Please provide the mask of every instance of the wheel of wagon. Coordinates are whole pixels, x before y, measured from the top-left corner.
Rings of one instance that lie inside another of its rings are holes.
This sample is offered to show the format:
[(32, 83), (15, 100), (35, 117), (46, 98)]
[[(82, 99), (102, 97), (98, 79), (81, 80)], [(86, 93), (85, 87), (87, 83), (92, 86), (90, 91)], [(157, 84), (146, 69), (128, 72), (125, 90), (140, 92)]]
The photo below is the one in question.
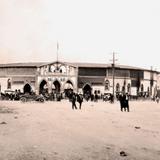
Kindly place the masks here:
[(45, 99), (41, 98), (40, 97), (39, 102), (43, 103), (45, 101), (43, 100)]
[(28, 100), (24, 97), (23, 97), (19, 100), (24, 103), (25, 102)]

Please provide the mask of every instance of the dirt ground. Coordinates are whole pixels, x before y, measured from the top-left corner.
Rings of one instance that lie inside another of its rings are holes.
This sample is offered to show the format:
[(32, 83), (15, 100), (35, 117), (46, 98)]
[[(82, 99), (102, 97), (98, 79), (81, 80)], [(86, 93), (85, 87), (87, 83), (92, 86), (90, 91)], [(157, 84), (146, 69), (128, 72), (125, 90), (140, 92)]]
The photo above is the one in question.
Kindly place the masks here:
[[(42, 104), (37, 102), (25, 103), (0, 101), (0, 160), (160, 160), (160, 104), (153, 102), (145, 101), (147, 102), (130, 102), (130, 112), (121, 112), (118, 101), (114, 104), (110, 104), (107, 102), (84, 102), (82, 106), (82, 110), (72, 110), (70, 102), (65, 100), (61, 102), (46, 102)], [(122, 151), (126, 152), (126, 156), (121, 156), (120, 153)]]

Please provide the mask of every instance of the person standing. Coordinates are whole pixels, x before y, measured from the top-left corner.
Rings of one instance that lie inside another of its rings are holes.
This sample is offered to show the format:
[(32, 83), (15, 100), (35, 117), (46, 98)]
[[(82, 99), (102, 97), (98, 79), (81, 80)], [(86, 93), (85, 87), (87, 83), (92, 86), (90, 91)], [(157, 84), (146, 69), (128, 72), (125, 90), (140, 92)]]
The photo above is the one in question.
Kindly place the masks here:
[(77, 101), (79, 104), (79, 108), (80, 110), (82, 105), (83, 99), (83, 98), (82, 94), (77, 94)]
[(159, 98), (160, 97), (156, 96), (156, 102), (159, 103)]
[(120, 93), (119, 98), (121, 110), (123, 113), (123, 109), (126, 113), (127, 110), (129, 113), (129, 98), (128, 94), (123, 93), (122, 96)]
[(126, 93), (125, 100), (126, 101), (125, 104), (126, 102), (125, 110), (126, 112), (126, 108), (129, 113), (129, 97), (128, 93)]
[(110, 103), (114, 103), (114, 98), (113, 94), (110, 94)]
[(76, 104), (76, 97), (75, 93), (73, 93), (71, 101), (72, 103), (72, 109), (77, 109)]
[(95, 102), (98, 102), (98, 94), (96, 92), (94, 98), (95, 96)]
[(123, 96), (120, 92), (119, 96), (120, 106), (122, 112), (123, 112), (124, 104), (123, 100), (124, 100)]

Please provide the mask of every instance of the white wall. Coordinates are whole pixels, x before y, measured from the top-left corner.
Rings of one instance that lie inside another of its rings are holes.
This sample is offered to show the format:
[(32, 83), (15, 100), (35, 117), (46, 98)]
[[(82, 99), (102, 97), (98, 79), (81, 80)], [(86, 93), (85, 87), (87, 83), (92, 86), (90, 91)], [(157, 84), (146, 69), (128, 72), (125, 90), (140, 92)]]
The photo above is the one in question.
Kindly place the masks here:
[[(1, 90), (1, 92), (4, 92), (7, 88), (7, 82), (8, 78), (0, 78)], [(10, 77), (10, 79), (11, 79), (11, 78)]]
[(148, 71), (144, 71), (144, 79), (146, 80), (150, 80), (151, 76), (150, 72)]
[(148, 90), (148, 86), (150, 89), (150, 81), (148, 80), (145, 80), (141, 81), (141, 85), (142, 83), (144, 87), (144, 92), (147, 92)]
[(92, 92), (93, 94), (96, 89), (98, 91), (99, 89), (101, 94), (102, 93), (103, 95), (104, 91), (104, 86), (92, 86)]

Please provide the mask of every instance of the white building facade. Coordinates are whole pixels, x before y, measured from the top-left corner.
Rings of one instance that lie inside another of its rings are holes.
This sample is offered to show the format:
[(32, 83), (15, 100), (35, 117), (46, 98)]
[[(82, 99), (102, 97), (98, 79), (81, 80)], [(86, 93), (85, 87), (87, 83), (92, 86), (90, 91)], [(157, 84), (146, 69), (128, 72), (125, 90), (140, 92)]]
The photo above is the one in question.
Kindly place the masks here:
[(86, 93), (93, 94), (96, 92), (100, 94), (109, 93), (113, 93), (113, 87), (115, 94), (121, 92), (128, 92), (130, 95), (147, 94), (153, 97), (160, 88), (160, 72), (156, 71), (150, 70), (134, 67), (121, 65), (116, 65), (114, 69), (114, 77), (113, 74), (113, 69), (111, 65), (104, 64), (90, 63), (79, 63), (57, 62), (53, 62), (51, 63), (24, 63), (2, 64), (0, 66), (0, 91), (4, 92), (7, 90), (19, 90), (22, 92), (35, 92), (36, 94), (40, 94), (44, 92), (52, 93), (53, 92), (57, 92), (62, 93), (70, 89), (76, 92)]

